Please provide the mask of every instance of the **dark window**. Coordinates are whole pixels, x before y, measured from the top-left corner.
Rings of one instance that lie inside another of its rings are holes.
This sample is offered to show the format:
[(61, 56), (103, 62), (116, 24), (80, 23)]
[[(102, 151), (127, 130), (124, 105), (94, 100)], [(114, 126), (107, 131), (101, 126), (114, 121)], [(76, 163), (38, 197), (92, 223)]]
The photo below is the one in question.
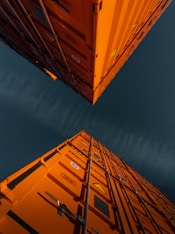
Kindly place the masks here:
[(47, 24), (47, 21), (41, 9), (33, 4), (34, 3), (30, 3), (31, 7), (37, 18), (41, 23), (46, 24)]
[(95, 195), (94, 196), (94, 206), (104, 214), (108, 217), (110, 217), (109, 212), (108, 204), (106, 203), (98, 197)]

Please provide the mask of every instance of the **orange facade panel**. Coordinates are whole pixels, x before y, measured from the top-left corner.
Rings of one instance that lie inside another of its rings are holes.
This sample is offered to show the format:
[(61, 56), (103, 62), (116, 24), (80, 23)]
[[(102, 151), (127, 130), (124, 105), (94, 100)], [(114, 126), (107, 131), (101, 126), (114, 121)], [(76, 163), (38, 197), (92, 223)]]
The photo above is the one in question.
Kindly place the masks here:
[[(64, 1), (60, 0), (50, 1), (52, 0), (29, 0), (31, 1), (19, 0), (15, 1), (9, 0), (5, 0), (1, 2), (0, 11), (0, 38), (14, 49), (41, 69), (54, 79), (59, 78), (93, 104), (94, 104), (137, 47), (172, 0), (141, 0), (124, 1), (116, 0), (81, 0), (75, 2), (71, 0)], [(74, 82), (69, 82), (64, 75), (60, 75), (60, 69), (66, 73), (73, 77)]]
[(82, 234), (91, 233), (108, 234), (139, 233), (165, 233), (170, 234), (175, 232), (175, 226), (174, 222), (175, 212), (175, 206), (164, 194), (131, 168), (120, 158), (83, 130), (71, 138), (62, 143), (0, 182), (0, 232), (3, 233), (63, 233)]

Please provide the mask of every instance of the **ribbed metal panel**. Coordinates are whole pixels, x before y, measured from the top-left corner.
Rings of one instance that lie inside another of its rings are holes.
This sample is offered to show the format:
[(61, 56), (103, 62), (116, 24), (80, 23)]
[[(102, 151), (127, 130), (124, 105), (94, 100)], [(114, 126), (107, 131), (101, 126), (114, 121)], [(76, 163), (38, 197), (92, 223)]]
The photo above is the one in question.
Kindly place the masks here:
[(49, 75), (54, 80), (58, 78), (62, 80), (79, 93), (89, 101), (94, 104), (99, 97), (127, 60), (172, 0), (109, 0), (81, 0), (77, 1), (67, 0), (68, 1), (57, 0), (53, 1), (49, 0), (32, 0), (28, 1), (22, 0), (3, 0), (0, 4), (0, 38), (14, 49)]
[(29, 164), (0, 182), (0, 232), (17, 234), (22, 233), (58, 233), (81, 234), (90, 233), (95, 234), (134, 233), (164, 233), (171, 234), (175, 232), (175, 206), (159, 189), (154, 186), (103, 145), (87, 133), (85, 131), (81, 131), (73, 137), (64, 142)]

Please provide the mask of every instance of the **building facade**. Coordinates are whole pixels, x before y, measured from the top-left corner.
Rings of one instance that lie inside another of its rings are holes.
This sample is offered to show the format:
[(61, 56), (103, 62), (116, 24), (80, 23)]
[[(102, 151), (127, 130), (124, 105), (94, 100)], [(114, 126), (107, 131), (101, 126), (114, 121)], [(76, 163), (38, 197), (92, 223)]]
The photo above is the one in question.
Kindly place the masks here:
[(122, 0), (80, 0), (76, 1), (68, 0), (1, 0), (0, 5), (0, 39), (2, 40), (21, 55), (26, 58), (50, 76), (54, 81), (58, 78), (75, 90), (91, 103), (94, 104), (133, 52), (137, 47), (154, 24), (172, 0)]
[(163, 233), (171, 234), (175, 233), (175, 206), (158, 188), (154, 186), (129, 166), (120, 158), (99, 142), (83, 130), (71, 138), (67, 140), (16, 172), (12, 174), (0, 182), (0, 233), (16, 234), (31, 233), (40, 233), (83, 234), (87, 233), (94, 234), (109, 234), (150, 233), (148, 234)]

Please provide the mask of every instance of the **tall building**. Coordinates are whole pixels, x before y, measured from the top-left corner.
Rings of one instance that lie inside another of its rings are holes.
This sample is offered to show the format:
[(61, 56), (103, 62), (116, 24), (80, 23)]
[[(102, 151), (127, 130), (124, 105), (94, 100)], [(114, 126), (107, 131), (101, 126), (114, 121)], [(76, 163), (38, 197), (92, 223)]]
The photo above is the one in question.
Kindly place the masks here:
[(0, 233), (16, 234), (31, 233), (40, 233), (83, 234), (87, 233), (94, 234), (135, 233), (147, 233), (151, 234), (160, 233), (172, 234), (175, 233), (175, 206), (163, 193), (130, 167), (116, 155), (95, 139), (83, 130), (73, 137), (67, 140), (42, 156), (0, 182)]
[(46, 73), (55, 80), (58, 78), (67, 84), (83, 96), (93, 105), (127, 60), (169, 4), (171, 0), (103, 0), (76, 0), (78, 1), (66, 0), (1, 0), (0, 5), (0, 38), (12, 48)]

